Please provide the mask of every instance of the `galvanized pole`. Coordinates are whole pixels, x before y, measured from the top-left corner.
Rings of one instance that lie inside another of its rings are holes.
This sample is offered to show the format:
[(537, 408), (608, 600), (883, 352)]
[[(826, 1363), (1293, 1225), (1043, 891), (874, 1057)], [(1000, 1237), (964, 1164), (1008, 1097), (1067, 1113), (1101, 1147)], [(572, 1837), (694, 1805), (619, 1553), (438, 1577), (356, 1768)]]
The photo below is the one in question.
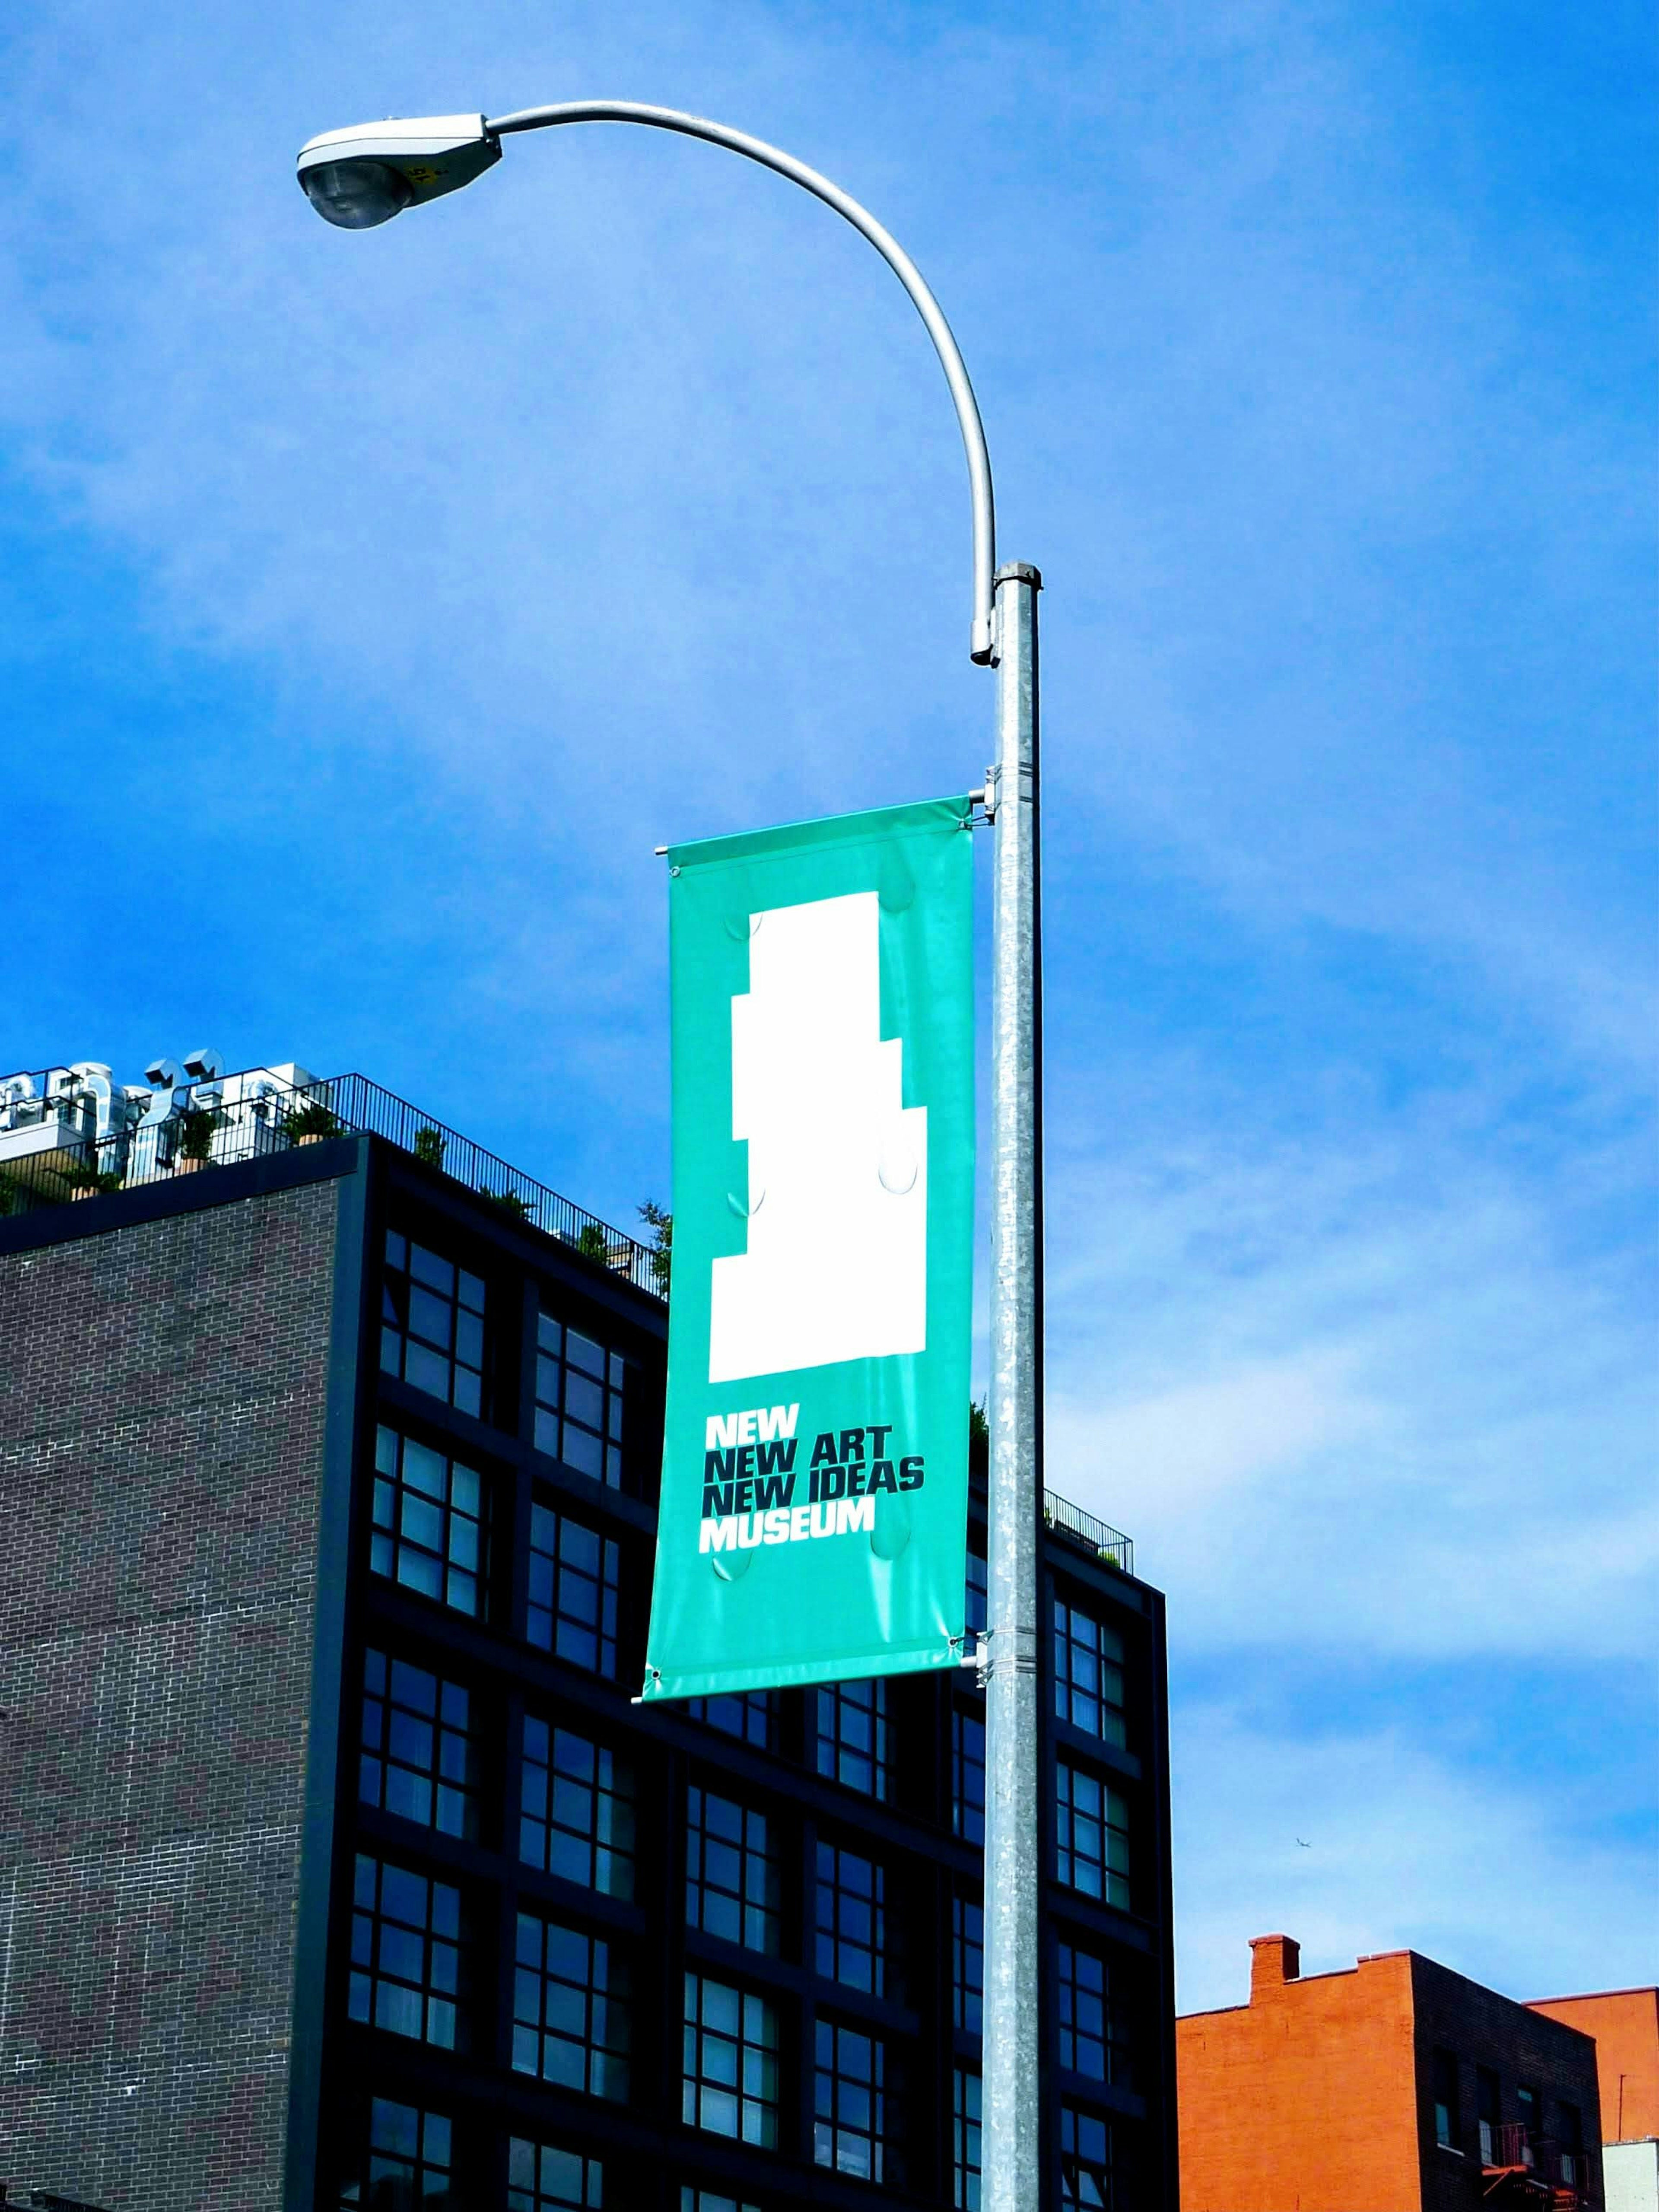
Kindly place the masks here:
[(997, 725), (994, 800), (992, 1112), (993, 1143), (988, 1607), (990, 1630), (986, 1792), (981, 2194), (983, 2212), (1038, 2212), (1042, 2166), (1039, 2091), (1039, 1898), (1042, 1875), (1038, 1783), (1039, 1533), (1042, 1429), (1042, 1313), (1041, 1005), (1036, 568), (1013, 562), (995, 574)]

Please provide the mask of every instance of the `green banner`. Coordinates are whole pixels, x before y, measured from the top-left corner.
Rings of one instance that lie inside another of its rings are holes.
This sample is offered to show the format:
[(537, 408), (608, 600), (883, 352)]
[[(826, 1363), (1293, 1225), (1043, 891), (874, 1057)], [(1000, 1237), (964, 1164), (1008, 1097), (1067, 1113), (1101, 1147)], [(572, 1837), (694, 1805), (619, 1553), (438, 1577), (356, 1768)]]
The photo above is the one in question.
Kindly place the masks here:
[(972, 842), (963, 797), (671, 848), (674, 1235), (665, 1455), (644, 1698), (685, 1697), (945, 1667), (955, 1662), (963, 1638), (973, 1218)]

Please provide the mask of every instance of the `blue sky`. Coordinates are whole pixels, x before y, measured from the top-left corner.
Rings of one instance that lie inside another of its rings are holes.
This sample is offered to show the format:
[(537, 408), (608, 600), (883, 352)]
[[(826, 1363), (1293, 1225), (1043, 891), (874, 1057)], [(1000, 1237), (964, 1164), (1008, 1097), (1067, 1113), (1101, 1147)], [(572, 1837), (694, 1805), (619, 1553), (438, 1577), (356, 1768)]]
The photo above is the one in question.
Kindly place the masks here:
[(663, 841), (963, 787), (989, 757), (990, 681), (966, 663), (968, 509), (956, 428), (924, 334), (876, 256), (802, 193), (702, 146), (599, 129), (521, 143), (471, 191), (363, 237), (319, 224), (291, 180), (305, 137), (356, 119), (603, 94), (693, 107), (782, 143), (859, 193), (910, 247), (951, 316), (981, 395), (998, 477), (1001, 551), (1044, 569), (1051, 1485), (1134, 1534), (1143, 1571), (1170, 1594), (1182, 2003), (1241, 1996), (1249, 1936), (1287, 1928), (1313, 1969), (1408, 1942), (1518, 1996), (1653, 1978), (1655, 1586), (1651, 26), (1636, 5), (1060, 4), (1029, 17), (981, 5), (409, 6), (355, 16), (305, 0), (229, 12), (65, 1), (4, 41), (0, 250), (0, 670), (14, 955), (0, 1000), (0, 1064), (96, 1056), (133, 1075), (159, 1049), (363, 1070), (613, 1219), (669, 1191)]

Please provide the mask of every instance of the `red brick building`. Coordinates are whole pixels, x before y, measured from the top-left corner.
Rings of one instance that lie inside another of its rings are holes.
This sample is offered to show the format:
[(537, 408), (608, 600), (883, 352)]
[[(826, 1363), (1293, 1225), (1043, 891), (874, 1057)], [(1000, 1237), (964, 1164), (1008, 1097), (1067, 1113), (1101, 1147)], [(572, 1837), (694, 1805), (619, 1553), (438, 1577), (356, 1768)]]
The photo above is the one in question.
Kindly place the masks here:
[(1176, 2045), (1182, 2212), (1583, 2212), (1601, 2203), (1596, 2047), (1589, 2034), (1504, 1997), (1409, 1950), (1360, 1958), (1354, 1969), (1301, 1978), (1297, 1943), (1279, 1934), (1254, 1939), (1249, 2004), (1178, 2019)]

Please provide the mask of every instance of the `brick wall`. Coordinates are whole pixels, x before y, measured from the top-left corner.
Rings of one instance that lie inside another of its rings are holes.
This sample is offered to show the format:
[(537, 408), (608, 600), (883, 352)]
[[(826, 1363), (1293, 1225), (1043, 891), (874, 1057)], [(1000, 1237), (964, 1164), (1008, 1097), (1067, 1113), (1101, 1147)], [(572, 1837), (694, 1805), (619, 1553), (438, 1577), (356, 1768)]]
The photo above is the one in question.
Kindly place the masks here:
[(1254, 1947), (1251, 2000), (1248, 2007), (1186, 2016), (1176, 2023), (1182, 2212), (1416, 2212), (1419, 2182), (1418, 2130), (1414, 2097), (1410, 1956), (1405, 1953), (1363, 1960), (1355, 1971), (1285, 1980), (1285, 1955), (1267, 1948), (1284, 1940), (1268, 1937)]
[(266, 2212), (280, 2197), (337, 1188), (325, 1182), (0, 1257), (0, 2178), (128, 2212)]

